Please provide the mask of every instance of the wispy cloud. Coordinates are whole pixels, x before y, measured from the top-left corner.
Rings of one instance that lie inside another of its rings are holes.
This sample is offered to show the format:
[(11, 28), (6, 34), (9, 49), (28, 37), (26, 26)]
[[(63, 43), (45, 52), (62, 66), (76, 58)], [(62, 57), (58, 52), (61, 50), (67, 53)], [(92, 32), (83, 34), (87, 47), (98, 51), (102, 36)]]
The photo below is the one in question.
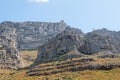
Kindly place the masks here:
[(29, 2), (31, 2), (42, 3), (48, 2), (48, 0), (29, 0)]

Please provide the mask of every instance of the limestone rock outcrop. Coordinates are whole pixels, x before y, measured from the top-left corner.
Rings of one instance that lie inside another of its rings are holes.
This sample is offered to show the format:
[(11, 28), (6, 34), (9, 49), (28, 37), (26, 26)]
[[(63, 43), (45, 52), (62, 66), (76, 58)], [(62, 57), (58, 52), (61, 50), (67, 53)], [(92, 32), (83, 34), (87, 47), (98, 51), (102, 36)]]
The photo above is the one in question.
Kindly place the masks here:
[(120, 43), (120, 34), (119, 36), (120, 32), (110, 31), (106, 29), (102, 29), (100, 30), (96, 30), (87, 34), (86, 36), (89, 46), (89, 50), (87, 50), (89, 54), (90, 53), (97, 53), (103, 51), (109, 51), (113, 53), (119, 53), (120, 51), (120, 47), (119, 49)]
[(47, 42), (38, 48), (39, 52), (38, 51), (38, 56), (35, 62), (35, 63), (39, 63), (53, 61), (60, 60), (61, 58), (64, 59), (62, 58), (68, 59), (76, 57), (80, 57), (82, 52), (84, 54), (85, 54), (89, 55), (87, 54), (91, 54), (98, 53), (104, 51), (114, 53), (119, 53), (120, 51), (120, 47), (119, 49), (120, 43), (120, 32), (110, 31), (106, 29), (96, 30), (92, 32), (85, 34), (80, 30), (78, 29), (67, 27), (63, 32), (59, 34), (55, 37), (51, 39)]
[(0, 26), (0, 68), (5, 69), (16, 69), (21, 68), (25, 65), (22, 63), (22, 59), (20, 54), (17, 48), (17, 41), (16, 43), (17, 37), (16, 30), (13, 28), (8, 27), (4, 27)]
[(33, 50), (38, 48), (38, 46), (43, 44), (47, 41), (55, 36), (65, 30), (65, 29), (68, 25), (63, 21), (54, 23), (48, 22), (13, 22), (5, 21), (7, 22), (2, 22), (0, 25), (3, 27), (8, 27), (15, 28), (18, 36), (17, 35), (17, 40), (18, 46), (17, 46), (19, 50)]
[(55, 37), (51, 39), (43, 45), (38, 48), (39, 50), (38, 57), (35, 62), (36, 63), (43, 62), (47, 62), (55, 60), (65, 59), (64, 57), (66, 56), (66, 59), (74, 58), (75, 57), (79, 57), (83, 55), (78, 51), (83, 49), (82, 48), (81, 46), (84, 46), (85, 42), (85, 36), (83, 32), (81, 30), (73, 28), (67, 27), (66, 30), (61, 33)]
[[(1, 41), (0, 48), (6, 51), (4, 52), (1, 51), (0, 55), (4, 56), (3, 55), (3, 52), (7, 54), (7, 53), (11, 53), (11, 51), (15, 51), (12, 53), (15, 53), (14, 55), (19, 55), (18, 49), (19, 50), (31, 50), (38, 49), (38, 56), (35, 62), (36, 63), (46, 62), (50, 61), (68, 59), (72, 59), (72, 58), (84, 56), (84, 54), (91, 54), (98, 53), (104, 51), (114, 53), (119, 53), (120, 51), (120, 47), (119, 49), (120, 43), (120, 31), (116, 32), (117, 31), (110, 31), (106, 29), (95, 30), (86, 34), (81, 31), (81, 30), (74, 28), (69, 27), (64, 21), (59, 22), (55, 23), (45, 22), (10, 22), (6, 21), (8, 22), (2, 22), (0, 25), (1, 29), (1, 33), (0, 35), (4, 37), (0, 37)], [(12, 55), (14, 54), (10, 54)]]

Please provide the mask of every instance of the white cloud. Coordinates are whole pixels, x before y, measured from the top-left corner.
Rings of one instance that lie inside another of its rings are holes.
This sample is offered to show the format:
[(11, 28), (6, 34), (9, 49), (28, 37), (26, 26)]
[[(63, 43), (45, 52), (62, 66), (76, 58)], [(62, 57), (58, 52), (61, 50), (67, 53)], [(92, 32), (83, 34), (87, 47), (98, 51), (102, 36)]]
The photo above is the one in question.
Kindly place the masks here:
[(41, 3), (44, 2), (48, 2), (48, 0), (28, 0), (31, 2)]

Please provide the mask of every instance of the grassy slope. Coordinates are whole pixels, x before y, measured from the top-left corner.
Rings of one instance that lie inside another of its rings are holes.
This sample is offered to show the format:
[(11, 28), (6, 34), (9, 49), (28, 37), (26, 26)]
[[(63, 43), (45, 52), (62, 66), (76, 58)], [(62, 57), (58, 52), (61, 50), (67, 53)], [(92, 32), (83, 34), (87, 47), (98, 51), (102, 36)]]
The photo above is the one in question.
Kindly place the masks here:
[[(21, 51), (21, 56), (22, 54), (23, 61), (25, 65), (25, 67), (27, 67), (33, 63), (37, 56), (37, 51), (35, 50), (33, 51)], [(31, 60), (28, 60), (29, 59)]]
[(81, 71), (70, 73), (72, 72), (67, 72), (58, 74), (43, 76), (26, 76), (25, 71), (26, 70), (18, 71), (10, 71), (0, 70), (3, 71), (4, 75), (0, 76), (0, 80), (120, 80), (120, 69), (113, 69), (108, 71), (102, 70), (91, 70)]
[[(118, 68), (115, 69), (109, 70), (110, 71), (104, 70), (87, 70), (83, 71), (71, 72), (66, 72), (55, 74), (48, 75), (44, 76), (46, 75), (36, 76), (27, 76), (25, 73), (29, 70), (27, 69), (17, 71), (11, 70), (0, 70), (0, 80), (120, 80), (120, 69)], [(32, 63), (31, 59), (29, 62), (26, 57), (32, 57), (33, 60), (35, 60), (37, 53), (37, 51), (23, 51), (21, 52), (26, 66), (31, 65), (29, 64), (33, 64)], [(94, 57), (96, 56), (89, 56), (95, 59), (96, 60), (98, 61), (93, 63), (100, 63), (102, 64), (108, 62), (113, 62), (111, 61), (115, 62), (118, 61), (119, 63), (120, 59), (118, 58), (117, 58), (113, 60), (109, 58), (105, 59), (99, 59)], [(52, 63), (47, 63), (42, 65), (54, 64), (53, 63), (53, 61)], [(73, 60), (73, 61), (76, 60), (80, 59), (78, 58), (74, 59)], [(64, 62), (59, 62), (62, 63)]]

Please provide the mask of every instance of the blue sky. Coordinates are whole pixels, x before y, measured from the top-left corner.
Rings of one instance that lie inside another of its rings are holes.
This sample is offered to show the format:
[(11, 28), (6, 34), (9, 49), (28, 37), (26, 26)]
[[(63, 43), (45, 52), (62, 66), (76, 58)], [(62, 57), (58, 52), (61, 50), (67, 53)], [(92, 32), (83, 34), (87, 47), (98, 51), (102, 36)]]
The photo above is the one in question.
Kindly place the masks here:
[(120, 0), (1, 0), (0, 3), (0, 22), (7, 21), (13, 21), (18, 22), (27, 21), (31, 21), (54, 22), (58, 22), (62, 20), (64, 20), (68, 25), (82, 29), (82, 31), (87, 32), (91, 31), (94, 29), (109, 28), (107, 29), (113, 30), (120, 31)]

